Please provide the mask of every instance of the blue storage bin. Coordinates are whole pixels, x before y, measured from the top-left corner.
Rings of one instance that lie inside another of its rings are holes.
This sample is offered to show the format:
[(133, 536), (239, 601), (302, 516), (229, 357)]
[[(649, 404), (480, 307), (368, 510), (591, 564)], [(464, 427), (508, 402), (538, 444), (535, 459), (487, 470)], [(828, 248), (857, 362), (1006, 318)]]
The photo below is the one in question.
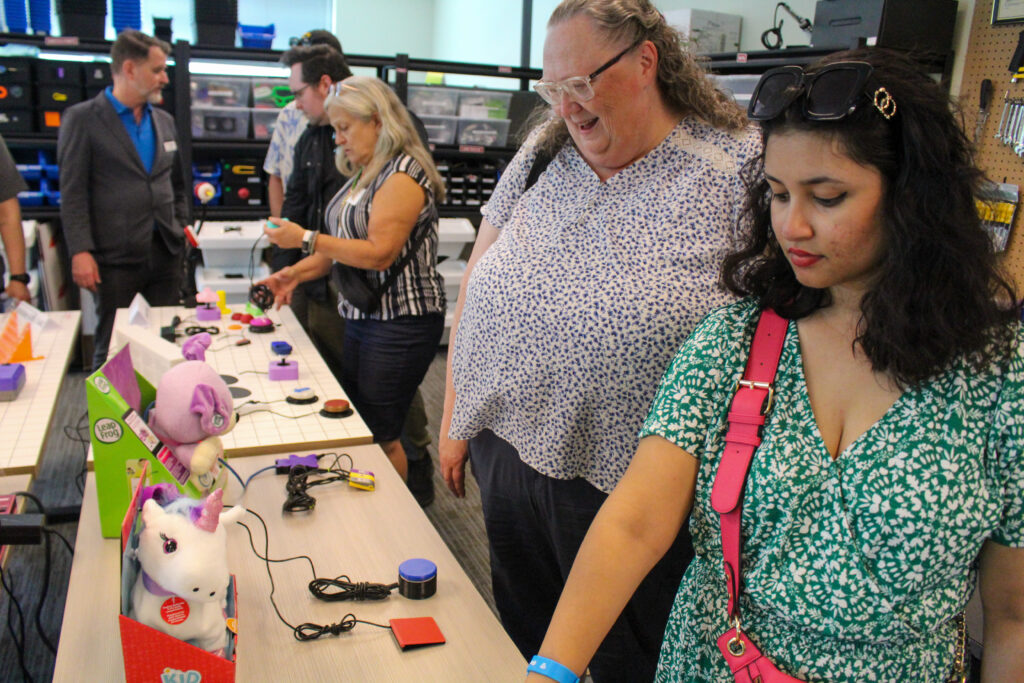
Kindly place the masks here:
[(12, 33), (28, 33), (28, 18), (26, 0), (4, 0), (5, 22), (7, 26), (7, 30)]
[(271, 48), (273, 39), (276, 34), (274, 24), (263, 26), (238, 24), (242, 47), (259, 48)]
[(44, 202), (44, 193), (40, 191), (24, 191), (17, 194), (19, 204), (22, 206), (35, 207), (42, 206)]
[(44, 197), (48, 205), (55, 206), (60, 206), (60, 192), (57, 188), (57, 184), (55, 182), (45, 179), (40, 181), (40, 192)]
[(51, 32), (51, 13), (50, 0), (29, 0), (30, 20), (32, 31), (36, 34), (49, 35)]
[(112, 24), (116, 33), (120, 33), (124, 29), (129, 28), (137, 30), (141, 30), (142, 26), (141, 11), (141, 4), (140, 0), (112, 0), (111, 4), (112, 14)]
[(29, 181), (37, 181), (41, 179), (43, 172), (43, 166), (36, 164), (16, 164), (16, 168), (24, 180)]
[(211, 164), (198, 164), (192, 163), (192, 173), (194, 181), (199, 181), (206, 180), (211, 181), (220, 179), (222, 175), (221, 165), (217, 163)]

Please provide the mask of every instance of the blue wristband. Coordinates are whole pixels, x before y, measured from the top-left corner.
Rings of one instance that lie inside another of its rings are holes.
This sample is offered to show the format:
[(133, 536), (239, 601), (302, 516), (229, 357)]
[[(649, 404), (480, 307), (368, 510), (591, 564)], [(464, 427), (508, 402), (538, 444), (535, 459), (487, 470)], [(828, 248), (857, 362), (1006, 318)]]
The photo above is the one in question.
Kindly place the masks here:
[(532, 659), (526, 671), (540, 674), (553, 680), (559, 683), (579, 683), (579, 678), (572, 670), (560, 663), (546, 657), (535, 655)]

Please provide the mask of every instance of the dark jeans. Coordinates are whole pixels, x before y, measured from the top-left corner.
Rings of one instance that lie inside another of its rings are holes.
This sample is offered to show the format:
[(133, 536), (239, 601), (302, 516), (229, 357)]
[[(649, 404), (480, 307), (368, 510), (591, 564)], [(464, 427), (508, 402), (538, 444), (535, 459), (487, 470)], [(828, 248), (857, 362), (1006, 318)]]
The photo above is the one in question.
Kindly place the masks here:
[[(582, 479), (560, 480), (543, 475), (522, 462), (514, 447), (487, 429), (468, 441), (472, 470), (480, 488), (485, 525), (489, 540), (494, 597), (503, 625), (526, 659), (537, 653), (574, 560), (590, 524), (607, 495)], [(694, 554), (688, 528), (685, 524), (673, 545), (642, 582), (594, 656), (589, 667), (595, 683), (629, 681), (653, 681), (667, 618), (684, 572)]]
[(180, 304), (180, 291), (183, 277), (181, 256), (171, 255), (159, 234), (153, 234), (151, 253), (146, 263), (129, 266), (99, 265), (101, 282), (97, 286), (96, 297), (97, 325), (94, 338), (94, 352), (93, 369), (99, 368), (106, 360), (117, 308), (127, 308), (136, 294), (141, 294), (151, 306), (170, 306)]
[(436, 353), (445, 321), (441, 314), (429, 314), (422, 316), (405, 316), (386, 321), (366, 319), (346, 321), (341, 383), (377, 442), (398, 440), (412, 400)]

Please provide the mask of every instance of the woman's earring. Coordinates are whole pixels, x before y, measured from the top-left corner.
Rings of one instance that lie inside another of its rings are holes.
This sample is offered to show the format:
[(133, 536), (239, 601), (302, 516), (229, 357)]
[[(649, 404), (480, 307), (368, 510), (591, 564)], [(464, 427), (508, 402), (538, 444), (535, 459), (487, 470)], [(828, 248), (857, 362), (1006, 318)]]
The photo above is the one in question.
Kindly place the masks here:
[(873, 104), (883, 117), (889, 120), (896, 114), (897, 106), (894, 100), (884, 87), (879, 87), (874, 93)]

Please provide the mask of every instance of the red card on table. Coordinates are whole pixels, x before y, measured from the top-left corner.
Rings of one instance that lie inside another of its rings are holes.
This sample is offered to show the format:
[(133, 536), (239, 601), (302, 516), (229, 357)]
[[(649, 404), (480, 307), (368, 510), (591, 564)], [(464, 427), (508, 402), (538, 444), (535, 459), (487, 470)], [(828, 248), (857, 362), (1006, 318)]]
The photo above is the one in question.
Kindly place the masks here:
[(389, 624), (398, 643), (403, 650), (421, 646), (446, 643), (446, 641), (438, 626), (432, 617), (420, 617), (418, 618), (408, 618), (390, 619)]

